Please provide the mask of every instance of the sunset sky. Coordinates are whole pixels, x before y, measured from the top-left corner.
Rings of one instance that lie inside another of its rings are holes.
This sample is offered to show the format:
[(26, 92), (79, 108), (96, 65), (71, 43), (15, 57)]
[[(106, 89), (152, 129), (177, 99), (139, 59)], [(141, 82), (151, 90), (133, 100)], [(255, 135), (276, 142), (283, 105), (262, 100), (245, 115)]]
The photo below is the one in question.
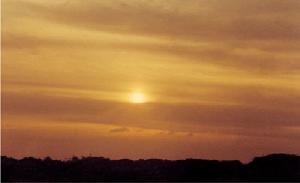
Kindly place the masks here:
[(2, 155), (17, 157), (31, 156), (42, 157), (48, 156), (61, 159), (69, 158), (73, 156), (105, 156), (113, 159), (126, 158), (134, 159), (149, 158), (183, 159), (187, 158), (238, 159), (247, 162), (255, 156), (273, 153), (287, 153), (300, 154), (300, 0), (124, 0), (2, 0), (2, 91)]

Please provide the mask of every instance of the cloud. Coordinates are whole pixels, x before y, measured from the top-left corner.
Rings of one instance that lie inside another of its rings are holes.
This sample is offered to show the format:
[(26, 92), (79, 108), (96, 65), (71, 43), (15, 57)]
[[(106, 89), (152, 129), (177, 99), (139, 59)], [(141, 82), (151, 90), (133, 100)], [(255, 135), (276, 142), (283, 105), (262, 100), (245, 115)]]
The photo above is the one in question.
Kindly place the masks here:
[(119, 128), (115, 128), (110, 130), (111, 133), (119, 133), (128, 132), (129, 130), (129, 129), (125, 127), (121, 127)]
[[(297, 20), (299, 16), (298, 10), (300, 6), (300, 2), (293, 0), (283, 1), (255, 1), (247, 2), (235, 0), (225, 2), (221, 1), (188, 1), (183, 8), (180, 1), (163, 2), (159, 1), (154, 2), (136, 1), (88, 1), (84, 3), (80, 1), (68, 1), (67, 3), (55, 4), (48, 3), (43, 4), (23, 2), (19, 2), (24, 8), (22, 13), (28, 16), (32, 16), (39, 15), (43, 18), (67, 24), (91, 29), (140, 34), (167, 36), (183, 38), (190, 38), (194, 40), (217, 39), (232, 39), (241, 40), (262, 39), (271, 40), (275, 39), (284, 40), (299, 40), (299, 24)], [(30, 9), (33, 13), (28, 13)], [(17, 2), (9, 2), (13, 4)]]
[[(183, 4), (181, 0), (161, 1), (122, 0), (110, 1), (83, 0), (55, 1), (23, 0), (3, 1), (2, 21), (3, 25), (2, 106), (3, 124), (16, 120), (19, 125), (31, 120), (37, 124), (66, 122), (71, 126), (77, 124), (110, 125), (121, 126), (121, 128), (109, 128), (112, 136), (118, 136), (132, 128), (151, 129), (177, 134), (184, 133), (184, 137), (198, 142), (188, 144), (182, 140), (179, 155), (185, 154), (185, 149), (191, 149), (188, 154), (198, 155), (194, 149), (201, 151), (203, 147), (215, 147), (206, 153), (218, 152), (223, 136), (232, 138), (224, 148), (228, 154), (233, 154), (230, 150), (243, 149), (243, 154), (250, 153), (253, 148), (276, 151), (284, 147), (295, 150), (300, 150), (291, 145), (300, 137), (298, 132), (300, 115), (299, 75), (300, 21), (300, 0), (253, 0), (249, 1), (237, 0), (188, 0)], [(151, 102), (141, 105), (133, 105), (127, 102), (126, 96), (134, 89), (139, 87), (144, 89)], [(21, 129), (15, 129), (20, 136), (14, 138), (12, 133), (5, 134), (10, 138), (5, 143), (14, 143), (14, 139), (23, 145), (23, 136), (31, 136), (26, 142), (31, 143), (29, 153), (34, 146), (34, 139), (41, 134), (33, 130), (29, 135)], [(167, 151), (170, 155), (178, 150), (177, 141), (182, 139), (173, 138), (174, 143)], [(81, 138), (80, 145), (84, 146), (87, 138), (83, 135), (73, 139), (75, 143)], [(218, 145), (207, 141), (203, 137), (217, 137)], [(169, 147), (167, 141), (160, 141), (155, 148)], [(115, 139), (108, 137), (102, 145), (114, 144)], [(50, 133), (47, 143), (54, 144), (55, 137)], [(159, 135), (164, 138), (172, 138), (177, 135)], [(112, 148), (106, 152), (121, 152), (116, 148)], [(69, 137), (65, 135), (65, 145), (69, 143)], [(136, 149), (140, 149), (142, 143), (137, 143)], [(91, 142), (89, 148), (97, 147)], [(189, 138), (187, 134), (193, 134), (193, 138)], [(90, 138), (88, 132), (81, 130)], [(117, 144), (123, 148), (128, 145)], [(93, 142), (99, 142), (98, 136)], [(47, 151), (56, 150), (48, 147)], [(7, 146), (13, 150), (15, 146)], [(219, 155), (224, 156), (223, 150)]]
[[(296, 73), (300, 69), (298, 52), (300, 37), (299, 11), (300, 3), (293, 0), (283, 1), (255, 1), (247, 2), (235, 0), (225, 2), (221, 1), (189, 1), (183, 8), (180, 1), (165, 2), (157, 1), (152, 2), (138, 1), (88, 1), (83, 4), (81, 1), (67, 1), (63, 3), (42, 3), (22, 1), (10, 1), (5, 3), (5, 10), (4, 23), (8, 25), (4, 30), (4, 48), (9, 46), (13, 47), (24, 48), (32, 46), (37, 48), (46, 47), (64, 48), (79, 47), (83, 50), (106, 50), (141, 51), (153, 54), (168, 54), (185, 58), (182, 63), (188, 60), (201, 63), (212, 64), (223, 67), (265, 74), (291, 73)], [(125, 41), (113, 37), (109, 40), (98, 39), (100, 32), (129, 36), (137, 36), (164, 40), (160, 42), (134, 42), (135, 38)], [(18, 26), (13, 23), (17, 21), (22, 21), (26, 24), (31, 23), (27, 27), (45, 24), (50, 30), (41, 31), (37, 35), (38, 30), (28, 30), (20, 32)], [(22, 16), (17, 20), (13, 20), (15, 15)], [(78, 35), (85, 35), (84, 39)]]
[[(191, 46), (181, 43), (176, 43), (165, 41), (155, 43), (151, 42), (143, 42), (131, 43), (130, 41), (124, 42), (120, 42), (112, 40), (100, 41), (94, 40), (80, 40), (76, 39), (66, 40), (60, 40), (44, 38), (37, 38), (33, 36), (12, 36), (5, 36), (3, 40), (5, 49), (25, 49), (24, 51), (31, 49), (36, 49), (42, 47), (53, 49), (61, 48), (60, 49), (68, 48), (79, 49), (82, 51), (96, 51), (100, 49), (103, 51), (108, 51), (113, 49), (114, 51), (139, 52), (151, 54), (158, 54), (164, 56), (182, 58), (181, 64), (185, 64), (187, 62), (194, 64), (204, 64), (215, 65), (226, 70), (243, 71), (247, 73), (252, 73), (264, 75), (269, 74), (297, 74), (300, 69), (300, 64), (298, 61), (300, 58), (299, 54), (282, 52), (275, 53), (276, 47), (274, 51), (269, 51), (264, 48), (259, 49), (246, 47), (245, 48), (229, 47), (225, 44), (213, 45), (214, 44), (202, 45), (200, 44)], [(258, 44), (254, 44), (253, 47)]]
[(59, 121), (65, 121), (81, 123), (99, 123), (121, 125), (154, 129), (170, 130), (199, 131), (206, 129), (209, 131), (215, 128), (220, 131), (232, 128), (238, 129), (235, 133), (239, 133), (240, 129), (246, 129), (244, 130), (251, 129), (262, 131), (270, 129), (270, 126), (274, 127), (299, 126), (298, 119), (300, 119), (298, 108), (300, 104), (293, 99), (289, 99), (290, 107), (294, 104), (293, 108), (288, 108), (287, 101), (282, 101), (286, 106), (280, 106), (281, 104), (275, 100), (274, 104), (265, 105), (265, 107), (257, 102), (267, 101), (261, 96), (257, 95), (250, 99), (249, 96), (245, 97), (249, 103), (255, 98), (257, 105), (251, 105), (243, 104), (235, 105), (176, 103), (149, 103), (138, 106), (127, 103), (107, 101), (84, 98), (79, 98), (56, 96), (49, 96), (34, 94), (7, 93), (7, 92), (2, 94), (3, 105), (2, 112), (4, 119), (8, 119), (14, 116), (39, 118), (39, 119)]

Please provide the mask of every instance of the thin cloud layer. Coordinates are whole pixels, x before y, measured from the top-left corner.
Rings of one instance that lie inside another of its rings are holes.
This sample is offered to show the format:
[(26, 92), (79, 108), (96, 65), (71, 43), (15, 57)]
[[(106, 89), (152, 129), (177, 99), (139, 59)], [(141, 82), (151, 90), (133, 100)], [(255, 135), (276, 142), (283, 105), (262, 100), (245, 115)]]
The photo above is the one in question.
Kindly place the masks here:
[[(286, 72), (291, 69), (299, 72), (299, 56), (296, 49), (299, 49), (300, 25), (298, 20), (300, 16), (297, 10), (300, 5), (299, 1), (257, 1), (253, 2), (233, 1), (222, 2), (218, 1), (188, 1), (186, 6), (181, 6), (180, 1), (163, 2), (125, 1), (88, 1), (84, 3), (80, 1), (67, 1), (59, 3), (41, 3), (12, 1), (7, 3), (3, 12), (7, 12), (8, 26), (4, 30), (4, 35), (6, 31), (14, 37), (8, 36), (7, 45), (18, 45), (13, 39), (20, 39), (29, 45), (37, 45), (58, 46), (62, 44), (68, 46), (78, 45), (83, 48), (93, 45), (102, 49), (113, 47), (123, 49), (131, 48), (145, 51), (164, 52), (187, 57), (193, 60), (235, 67), (242, 69), (266, 72), (272, 70), (277, 71), (281, 69)], [(135, 35), (158, 38), (168, 40), (168, 44), (132, 44), (130, 40), (125, 44), (116, 39), (112, 43), (104, 44), (102, 40), (88, 40), (99, 31), (108, 32), (116, 34)], [(36, 34), (40, 30), (30, 30), (21, 36), (18, 29), (14, 24), (20, 21), (26, 23), (39, 25), (47, 23), (51, 28), (58, 31), (49, 31), (48, 35), (40, 33)], [(71, 30), (70, 35), (76, 35), (70, 40), (68, 34), (61, 31), (63, 25), (65, 29)], [(183, 41), (189, 41), (197, 45), (181, 46)], [(209, 45), (209, 47), (197, 46), (198, 43)], [(287, 47), (289, 51), (294, 50), (293, 54), (286, 54)], [(20, 16), (21, 20), (9, 14)], [(19, 37), (24, 35), (34, 37)], [(75, 36), (81, 33), (82, 37)], [(277, 53), (279, 49), (282, 53)]]
[[(70, 147), (63, 150), (64, 157), (73, 152), (84, 154), (91, 152), (102, 155), (117, 157), (127, 156), (133, 158), (158, 156), (167, 158), (206, 157), (231, 158), (238, 157), (246, 159), (252, 156), (269, 152), (281, 152), (300, 153), (298, 146), (300, 111), (300, 64), (299, 60), (300, 38), (300, 0), (253, 0), (249, 1), (237, 0), (190, 0), (183, 2), (179, 0), (156, 0), (152, 1), (130, 0), (101, 1), (93, 0), (61, 0), (57, 1), (21, 0), (4, 0), (2, 4), (2, 23), (3, 27), (2, 40), (2, 107), (4, 130), (4, 147), (5, 153), (18, 156), (34, 154), (39, 156), (48, 153), (54, 156), (59, 156), (59, 152), (53, 147), (58, 138), (66, 139), (56, 147)], [(142, 92), (147, 99), (147, 103), (133, 104), (129, 96), (136, 91)], [(97, 142), (97, 138), (102, 138), (113, 145)], [(31, 148), (22, 153), (23, 143)], [(129, 146), (139, 153), (133, 151), (123, 152)], [(78, 137), (69, 131), (78, 131)], [(100, 130), (95, 133), (90, 133), (94, 128)], [(104, 149), (94, 147), (95, 145), (104, 146)], [(227, 149), (239, 149), (237, 153)], [(186, 152), (187, 146), (194, 147)], [(78, 147), (71, 144), (78, 141)], [(60, 126), (59, 122), (67, 125)], [(221, 149), (220, 153), (214, 152)]]

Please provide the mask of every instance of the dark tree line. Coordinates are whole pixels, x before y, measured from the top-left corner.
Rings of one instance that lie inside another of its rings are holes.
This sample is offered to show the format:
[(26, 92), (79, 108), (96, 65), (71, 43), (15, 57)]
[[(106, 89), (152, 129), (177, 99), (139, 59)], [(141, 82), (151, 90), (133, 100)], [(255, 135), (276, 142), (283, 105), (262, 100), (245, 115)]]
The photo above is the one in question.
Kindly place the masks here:
[(247, 164), (243, 164), (239, 161), (222, 161), (210, 160), (190, 159), (173, 161), (156, 159), (140, 160), (133, 161), (128, 159), (116, 160), (112, 160), (101, 157), (83, 157), (79, 159), (75, 157), (67, 161), (53, 160), (48, 157), (44, 159), (39, 159), (31, 157), (27, 157), (19, 160), (3, 156), (1, 158), (1, 173), (2, 181), (85, 181), (175, 181), (300, 181), (300, 156), (294, 155), (276, 154), (254, 158), (253, 161)]

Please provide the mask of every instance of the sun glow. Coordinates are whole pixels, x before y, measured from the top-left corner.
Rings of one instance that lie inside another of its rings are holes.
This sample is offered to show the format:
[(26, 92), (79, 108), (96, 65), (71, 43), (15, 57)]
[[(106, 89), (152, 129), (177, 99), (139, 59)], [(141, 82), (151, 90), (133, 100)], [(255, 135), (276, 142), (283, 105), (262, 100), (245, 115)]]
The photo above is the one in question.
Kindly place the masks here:
[(131, 103), (144, 103), (146, 102), (146, 98), (144, 94), (141, 92), (133, 92), (132, 94), (131, 92), (129, 99)]

